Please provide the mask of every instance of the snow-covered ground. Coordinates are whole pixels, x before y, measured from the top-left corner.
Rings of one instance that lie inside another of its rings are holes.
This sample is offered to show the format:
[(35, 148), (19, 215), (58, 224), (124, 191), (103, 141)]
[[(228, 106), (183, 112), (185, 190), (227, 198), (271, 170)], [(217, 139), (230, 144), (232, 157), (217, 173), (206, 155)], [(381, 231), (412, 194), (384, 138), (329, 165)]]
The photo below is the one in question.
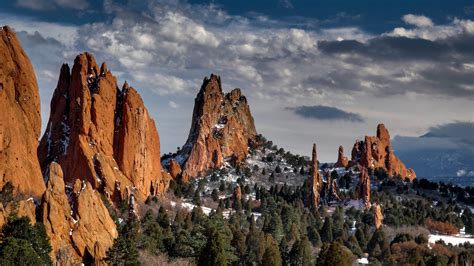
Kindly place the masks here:
[(472, 244), (474, 244), (474, 237), (471, 236), (471, 237), (461, 235), (455, 236), (448, 236), (444, 235), (430, 234), (429, 237), (429, 243), (434, 243), (439, 240), (443, 240), (446, 244), (451, 244), (457, 246), (455, 245), (463, 244), (466, 242), (468, 242)]

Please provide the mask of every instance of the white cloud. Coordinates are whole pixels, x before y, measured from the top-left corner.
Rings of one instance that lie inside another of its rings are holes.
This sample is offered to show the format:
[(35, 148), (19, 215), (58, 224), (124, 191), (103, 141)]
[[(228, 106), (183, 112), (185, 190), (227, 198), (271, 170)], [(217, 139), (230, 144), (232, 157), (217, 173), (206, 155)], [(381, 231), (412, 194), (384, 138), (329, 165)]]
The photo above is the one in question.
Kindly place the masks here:
[(179, 105), (175, 102), (170, 100), (168, 103), (169, 107), (170, 107), (174, 109), (180, 108), (179, 107)]
[(421, 15), (419, 15), (407, 14), (402, 17), (403, 21), (408, 24), (413, 25), (417, 27), (431, 27), (434, 25), (431, 19), (425, 16)]

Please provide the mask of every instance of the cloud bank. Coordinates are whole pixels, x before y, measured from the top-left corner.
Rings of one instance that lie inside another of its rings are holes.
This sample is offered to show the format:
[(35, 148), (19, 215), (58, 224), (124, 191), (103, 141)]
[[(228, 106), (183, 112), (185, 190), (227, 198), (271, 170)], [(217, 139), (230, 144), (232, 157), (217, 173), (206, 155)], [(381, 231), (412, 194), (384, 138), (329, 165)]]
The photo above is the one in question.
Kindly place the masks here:
[(358, 122), (362, 122), (365, 120), (358, 114), (344, 111), (335, 107), (326, 106), (318, 105), (313, 106), (308, 106), (288, 107), (285, 109), (293, 111), (296, 114), (300, 116), (305, 118), (321, 120), (326, 121), (343, 121)]

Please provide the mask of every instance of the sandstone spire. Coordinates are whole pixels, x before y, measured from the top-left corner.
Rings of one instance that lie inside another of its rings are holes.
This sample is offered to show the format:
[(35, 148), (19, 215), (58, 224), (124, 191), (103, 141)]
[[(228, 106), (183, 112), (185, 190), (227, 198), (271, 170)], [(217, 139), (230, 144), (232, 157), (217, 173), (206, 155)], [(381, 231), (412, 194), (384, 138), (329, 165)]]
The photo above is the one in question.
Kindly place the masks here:
[(143, 200), (149, 195), (161, 195), (166, 188), (166, 180), (163, 179), (161, 171), (159, 137), (154, 122), (150, 117), (139, 94), (125, 83), (122, 89), (118, 89), (116, 79), (108, 69), (104, 62), (100, 68), (92, 55), (88, 53), (77, 55), (71, 73), (68, 64), (62, 66), (58, 83), (51, 102), (51, 113), (47, 127), (39, 146), (38, 153), (42, 169), (53, 161), (58, 162), (62, 167), (66, 184), (73, 185), (76, 179), (87, 180), (94, 188), (114, 198), (126, 199), (125, 191), (127, 187), (134, 190), (138, 200)]
[(338, 151), (338, 158), (336, 164), (335, 162), (335, 167), (347, 167), (348, 165), (348, 161), (347, 157), (344, 156), (344, 150), (342, 145), (340, 145)]
[(28, 197), (32, 196), (39, 199), (44, 191), (45, 187), (37, 157), (36, 150), (41, 129), (40, 104), (38, 85), (33, 68), (16, 35), (7, 25), (0, 29), (0, 104), (1, 108), (0, 119), (0, 189), (8, 182), (12, 183), (15, 194), (21, 194)]
[(195, 103), (194, 108), (190, 132), (186, 143), (180, 151), (171, 158), (164, 159), (164, 163), (169, 167), (172, 158), (181, 165), (182, 171), (182, 177), (185, 182), (191, 177), (195, 177), (210, 169), (222, 166), (226, 160), (237, 162), (243, 161), (248, 153), (249, 145), (256, 137), (256, 131), (254, 123), (246, 97), (242, 95), (240, 89), (235, 89), (224, 95), (222, 91), (221, 81), (219, 76), (212, 74), (209, 78), (205, 78), (198, 94), (195, 99)]
[(359, 196), (362, 201), (363, 201), (365, 208), (370, 208), (371, 205), (370, 200), (371, 193), (370, 188), (370, 177), (369, 177), (367, 168), (363, 167), (362, 168), (360, 172), (359, 185)]
[(374, 211), (374, 215), (375, 225), (376, 229), (380, 229), (381, 225), (382, 227), (383, 217), (382, 210), (380, 204), (375, 204)]
[(313, 144), (312, 155), (312, 159), (311, 166), (310, 175), (307, 181), (307, 194), (306, 205), (312, 209), (316, 209), (319, 207), (321, 192), (323, 186), (323, 182), (322, 177), (318, 171), (319, 167), (318, 166), (317, 155), (316, 144)]
[(377, 136), (366, 136), (364, 141), (356, 141), (353, 148), (351, 162), (354, 164), (359, 164), (364, 167), (373, 169), (381, 167), (387, 170), (389, 176), (395, 176), (399, 175), (403, 178), (408, 177), (411, 181), (416, 177), (416, 173), (411, 169), (407, 169), (403, 162), (394, 154), (390, 141), (390, 135), (384, 124), (379, 124), (377, 128)]

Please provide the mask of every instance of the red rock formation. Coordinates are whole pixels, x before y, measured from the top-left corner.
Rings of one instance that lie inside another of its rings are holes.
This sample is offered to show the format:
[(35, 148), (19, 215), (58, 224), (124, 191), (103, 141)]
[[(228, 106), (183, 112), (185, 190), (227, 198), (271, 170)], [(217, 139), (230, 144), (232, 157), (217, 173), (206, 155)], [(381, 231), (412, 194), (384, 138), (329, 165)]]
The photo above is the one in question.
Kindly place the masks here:
[(310, 175), (307, 181), (307, 195), (306, 204), (309, 208), (316, 209), (319, 207), (320, 199), (321, 195), (321, 191), (323, 187), (323, 181), (321, 176), (318, 170), (319, 169), (318, 164), (317, 157), (316, 144), (313, 144), (312, 157), (312, 162), (311, 166)]
[[(45, 175), (48, 180), (47, 189), (43, 197), (40, 209), (40, 216), (47, 233), (50, 238), (53, 249), (51, 258), (61, 265), (65, 265), (72, 261), (76, 264), (82, 262), (83, 258), (91, 257), (98, 263), (102, 265), (106, 250), (112, 246), (114, 238), (118, 236), (115, 224), (111, 218), (97, 191), (93, 190), (90, 184), (77, 180), (71, 198), (71, 202), (68, 201), (63, 178), (63, 173), (59, 164), (53, 162), (46, 168)], [(72, 203), (74, 208), (70, 207)]]
[(36, 223), (36, 207), (32, 197), (30, 199), (11, 202), (4, 206), (1, 202), (0, 205), (0, 229), (7, 221), (9, 215), (15, 212), (18, 217), (28, 217), (31, 223), (34, 224)]
[(388, 131), (383, 124), (379, 124), (377, 128), (377, 136), (366, 136), (364, 142), (357, 140), (352, 151), (352, 163), (359, 164), (364, 167), (373, 169), (381, 167), (387, 170), (389, 176), (395, 176), (399, 175), (404, 178), (407, 177), (411, 180), (416, 179), (416, 174), (412, 169), (408, 169), (394, 153), (390, 141), (390, 136)]
[(175, 161), (177, 160), (171, 159), (168, 167), (169, 172), (172, 178), (175, 179), (181, 174), (182, 170), (179, 164)]
[(370, 177), (369, 177), (367, 168), (363, 167), (362, 168), (360, 172), (359, 187), (359, 197), (364, 203), (365, 208), (370, 208), (371, 205), (370, 200), (371, 193), (370, 186)]
[(383, 218), (382, 210), (380, 204), (375, 204), (374, 210), (374, 214), (375, 224), (376, 229), (378, 229), (382, 226)]
[(347, 167), (348, 165), (348, 161), (347, 157), (344, 156), (344, 150), (342, 145), (340, 145), (338, 151), (338, 158), (336, 164), (335, 162), (335, 167)]
[[(73, 210), (75, 220), (77, 221), (71, 234), (71, 240), (80, 257), (84, 258), (93, 257), (96, 264), (103, 261), (106, 256), (106, 252), (113, 244), (114, 239), (119, 235), (115, 224), (109, 214), (107, 209), (103, 203), (98, 192), (92, 189), (91, 183), (85, 182), (81, 182), (77, 179), (75, 187), (75, 202)], [(81, 183), (82, 183), (82, 187), (78, 191), (77, 189)]]
[(41, 165), (44, 169), (51, 161), (57, 161), (62, 167), (66, 184), (73, 185), (76, 179), (86, 179), (92, 186), (115, 199), (126, 199), (125, 188), (133, 188), (137, 198), (142, 201), (149, 195), (162, 195), (167, 187), (167, 180), (163, 180), (160, 159), (159, 137), (154, 122), (150, 117), (141, 98), (136, 91), (125, 83), (122, 90), (118, 89), (116, 79), (108, 69), (104, 62), (99, 68), (93, 56), (86, 52), (76, 57), (71, 73), (67, 64), (62, 66), (58, 83), (51, 102), (51, 113), (47, 128), (38, 148), (38, 153)]
[[(235, 89), (224, 96), (221, 85), (220, 77), (211, 74), (210, 78), (205, 78), (202, 86), (195, 100), (191, 129), (186, 143), (174, 158), (180, 164), (183, 171), (182, 177), (185, 182), (191, 177), (197, 176), (210, 169), (222, 166), (225, 160), (229, 160), (237, 162), (243, 161), (248, 153), (249, 145), (256, 137), (256, 131), (253, 119), (251, 115), (249, 106), (245, 97), (241, 93), (240, 89)], [(169, 164), (169, 158), (164, 164)]]
[(52, 162), (47, 168), (45, 172), (45, 176), (47, 180), (47, 189), (43, 196), (40, 208), (40, 217), (41, 221), (45, 226), (46, 231), (49, 237), (53, 249), (52, 251), (51, 258), (60, 264), (64, 262), (59, 255), (60, 252), (70, 254), (70, 255), (76, 263), (81, 261), (71, 243), (70, 234), (74, 227), (74, 221), (71, 210), (65, 190), (62, 170), (58, 163)]
[(45, 186), (36, 154), (36, 150), (41, 129), (40, 104), (38, 85), (33, 68), (16, 35), (9, 27), (0, 27), (0, 104), (1, 108), (0, 119), (0, 190), (8, 181), (14, 186), (14, 195), (32, 196), (39, 199), (45, 190)]

